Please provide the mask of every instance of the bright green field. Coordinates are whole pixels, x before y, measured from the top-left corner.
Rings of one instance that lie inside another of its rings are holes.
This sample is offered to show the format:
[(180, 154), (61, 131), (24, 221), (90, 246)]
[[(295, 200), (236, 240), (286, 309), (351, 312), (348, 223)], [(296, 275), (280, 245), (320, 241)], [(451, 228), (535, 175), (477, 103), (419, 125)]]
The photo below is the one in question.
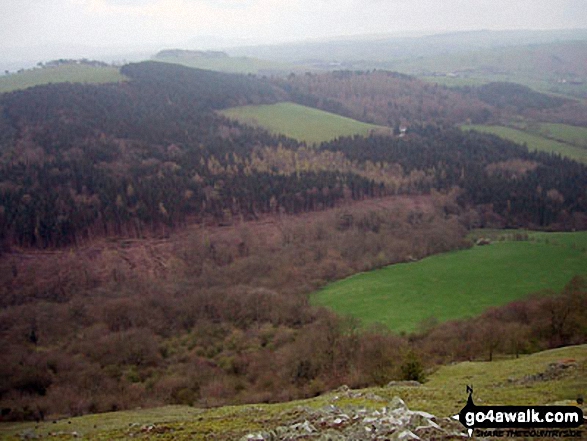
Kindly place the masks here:
[[(508, 127), (498, 126), (470, 125), (464, 125), (460, 127), (464, 130), (475, 130), (481, 132), (493, 134), (506, 139), (522, 144), (526, 144), (529, 150), (534, 150), (557, 153), (580, 162), (587, 163), (587, 149), (579, 147), (544, 137)], [(557, 127), (558, 133), (563, 133), (563, 137), (569, 137), (581, 131), (573, 131), (566, 127)]]
[(342, 136), (367, 135), (373, 130), (379, 130), (390, 131), (387, 128), (361, 122), (338, 115), (312, 108), (288, 102), (284, 102), (271, 105), (249, 106), (238, 107), (224, 110), (220, 113), (230, 118), (235, 119), (243, 123), (260, 126), (276, 134), (282, 134), (309, 143), (318, 143), (331, 140)]
[(542, 290), (560, 290), (576, 274), (587, 274), (587, 232), (576, 233), (539, 233), (530, 235), (535, 240), (520, 242), (508, 241), (429, 257), (418, 262), (394, 265), (378, 270), (353, 276), (329, 285), (312, 296), (312, 303), (331, 308), (339, 314), (356, 316), (365, 324), (381, 323), (396, 331), (414, 331), (420, 322), (432, 316), (441, 321), (474, 316), (479, 314), (489, 307), (505, 304)]
[(80, 64), (71, 64), (54, 67), (48, 67), (41, 69), (33, 69), (0, 77), (0, 93), (24, 89), (35, 86), (44, 84), (69, 82), (92, 83), (105, 83), (125, 81), (127, 78), (120, 74), (119, 69), (115, 67), (99, 67)]

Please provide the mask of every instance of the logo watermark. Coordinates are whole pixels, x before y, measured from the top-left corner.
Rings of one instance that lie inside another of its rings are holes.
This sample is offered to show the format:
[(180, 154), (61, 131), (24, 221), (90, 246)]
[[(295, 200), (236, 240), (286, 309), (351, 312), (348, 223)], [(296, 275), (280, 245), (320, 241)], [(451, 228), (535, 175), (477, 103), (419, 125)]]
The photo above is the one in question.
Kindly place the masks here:
[(467, 385), (468, 398), (466, 406), (453, 418), (461, 422), (467, 429), (470, 437), (474, 432), (476, 436), (511, 437), (582, 437), (582, 431), (577, 429), (585, 422), (582, 410), (575, 406), (476, 406), (473, 401), (473, 388)]

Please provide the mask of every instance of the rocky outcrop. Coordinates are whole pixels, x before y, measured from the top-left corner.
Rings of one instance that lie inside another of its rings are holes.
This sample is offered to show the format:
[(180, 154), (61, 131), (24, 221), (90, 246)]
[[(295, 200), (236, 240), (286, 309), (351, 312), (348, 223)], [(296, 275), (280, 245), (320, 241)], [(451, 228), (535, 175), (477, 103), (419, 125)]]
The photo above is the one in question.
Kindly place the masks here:
[(544, 371), (534, 374), (525, 376), (521, 378), (509, 378), (506, 384), (517, 384), (526, 385), (538, 382), (552, 381), (571, 374), (579, 367), (576, 361), (572, 359), (567, 359), (552, 363), (550, 363)]
[[(426, 412), (409, 410), (406, 405), (400, 398), (396, 397), (390, 402), (380, 397), (374, 401), (386, 402), (384, 406), (376, 410), (369, 410), (363, 407), (348, 407), (340, 408), (332, 404), (319, 409), (300, 407), (297, 421), (271, 430), (249, 434), (243, 437), (240, 441), (315, 440), (329, 441), (356, 440), (382, 440), (399, 441), (422, 440), (455, 440), (468, 439), (463, 426), (459, 423), (448, 418), (438, 418)], [(357, 393), (349, 390), (343, 390), (340, 394), (353, 394), (351, 398), (356, 398)], [(373, 397), (368, 398), (373, 402)]]

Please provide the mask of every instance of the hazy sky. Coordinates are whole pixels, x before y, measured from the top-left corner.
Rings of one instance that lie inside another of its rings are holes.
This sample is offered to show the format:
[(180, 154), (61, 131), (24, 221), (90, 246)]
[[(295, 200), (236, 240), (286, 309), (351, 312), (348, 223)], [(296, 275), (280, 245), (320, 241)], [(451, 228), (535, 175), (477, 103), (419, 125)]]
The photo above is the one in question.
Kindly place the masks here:
[[(587, 28), (587, 0), (284, 0), (0, 0), (0, 57), (14, 47), (70, 45), (85, 46), (125, 46), (152, 45), (169, 46), (180, 45), (199, 36), (216, 37), (219, 45), (232, 45), (238, 43), (266, 43), (368, 33), (390, 33), (406, 31), (443, 31), (485, 29), (538, 29)], [(214, 39), (208, 38), (200, 40), (209, 43)]]

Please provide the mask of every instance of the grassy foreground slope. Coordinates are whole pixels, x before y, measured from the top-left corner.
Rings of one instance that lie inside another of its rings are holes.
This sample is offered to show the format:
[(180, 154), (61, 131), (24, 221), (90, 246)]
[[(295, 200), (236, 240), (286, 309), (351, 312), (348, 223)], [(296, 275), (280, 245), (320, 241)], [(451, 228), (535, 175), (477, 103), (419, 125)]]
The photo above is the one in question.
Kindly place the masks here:
[(120, 73), (118, 68), (114, 67), (97, 66), (93, 66), (81, 64), (69, 64), (53, 67), (46, 67), (42, 69), (33, 69), (0, 77), (0, 93), (8, 92), (16, 90), (20, 90), (39, 85), (54, 83), (76, 82), (83, 83), (107, 83), (124, 81), (128, 79)]
[[(536, 134), (528, 133), (524, 131), (502, 126), (464, 125), (460, 127), (464, 130), (475, 130), (481, 132), (488, 133), (522, 144), (526, 144), (529, 150), (534, 150), (557, 153), (580, 162), (587, 163), (587, 149), (566, 142), (562, 142)], [(578, 137), (582, 140), (582, 131), (578, 128), (569, 129), (570, 126), (561, 125), (552, 126), (559, 139), (575, 139)]]
[(364, 324), (381, 323), (396, 331), (413, 331), (425, 319), (434, 317), (440, 321), (476, 316), (489, 307), (505, 304), (542, 290), (560, 290), (574, 275), (587, 274), (586, 232), (550, 235), (540, 234), (530, 241), (511, 241), (497, 242), (487, 246), (477, 246), (470, 249), (433, 256), (417, 262), (393, 265), (379, 270), (356, 275), (329, 285), (312, 296), (313, 303), (331, 308), (339, 314), (357, 316)]
[[(201, 440), (207, 439), (224, 440), (234, 440), (252, 432), (271, 429), (303, 419), (306, 409), (320, 409), (333, 404), (341, 409), (363, 407), (370, 409), (379, 409), (387, 405), (387, 401), (397, 396), (403, 399), (410, 409), (427, 411), (440, 417), (446, 417), (456, 413), (466, 404), (466, 385), (474, 385), (476, 402), (486, 405), (540, 405), (556, 403), (575, 405), (574, 399), (587, 393), (587, 345), (581, 345), (547, 351), (515, 359), (490, 362), (465, 362), (443, 367), (431, 375), (426, 383), (418, 388), (401, 385), (363, 390), (359, 393), (346, 396), (335, 391), (312, 399), (276, 404), (261, 404), (225, 407), (213, 409), (201, 409), (185, 406), (169, 406), (160, 408), (91, 415), (52, 422), (32, 423), (0, 423), (0, 438), (10, 440), (22, 439), (23, 436), (55, 439), (49, 434), (55, 434), (61, 439), (72, 439), (74, 433), (83, 439), (108, 440), (122, 439)], [(547, 372), (563, 360), (572, 360), (567, 368), (545, 379), (540, 374)]]
[(276, 134), (282, 134), (307, 143), (318, 143), (331, 140), (341, 136), (366, 135), (375, 130), (389, 131), (390, 129), (380, 126), (365, 123), (331, 113), (289, 102), (284, 102), (270, 105), (248, 106), (237, 107), (224, 110), (220, 113), (229, 118), (238, 120), (243, 123), (262, 127)]

